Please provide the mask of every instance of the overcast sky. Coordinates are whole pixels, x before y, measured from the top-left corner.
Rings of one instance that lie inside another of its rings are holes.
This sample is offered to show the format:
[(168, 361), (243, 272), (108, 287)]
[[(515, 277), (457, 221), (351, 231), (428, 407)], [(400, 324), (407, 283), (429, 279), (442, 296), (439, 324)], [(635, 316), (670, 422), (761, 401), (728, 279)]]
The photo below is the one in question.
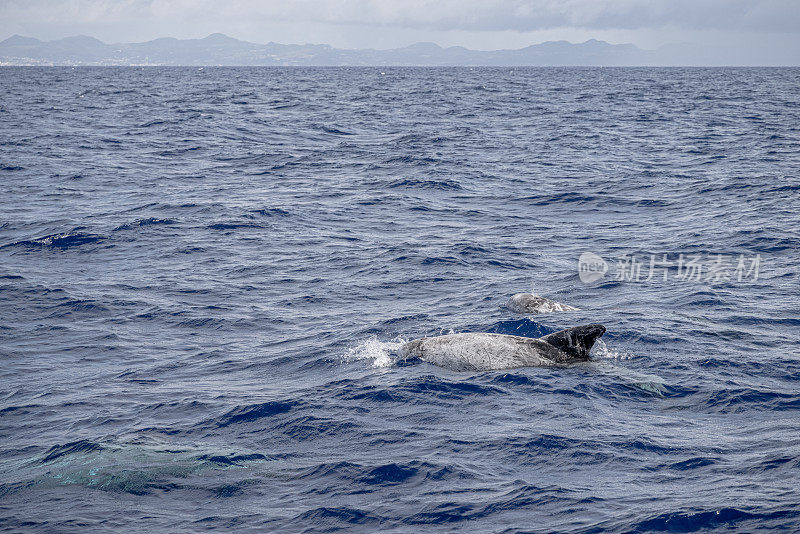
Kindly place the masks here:
[(800, 53), (800, 0), (259, 0), (0, 0), (0, 39), (16, 34), (50, 40), (77, 34), (89, 34), (107, 42), (138, 42), (160, 37), (199, 38), (218, 31), (251, 42), (325, 43), (344, 48), (391, 48), (430, 40), (444, 46), (460, 45), (476, 49), (518, 48), (548, 40), (584, 41), (593, 37), (615, 43), (630, 42), (649, 49), (673, 42), (732, 47), (797, 58)]

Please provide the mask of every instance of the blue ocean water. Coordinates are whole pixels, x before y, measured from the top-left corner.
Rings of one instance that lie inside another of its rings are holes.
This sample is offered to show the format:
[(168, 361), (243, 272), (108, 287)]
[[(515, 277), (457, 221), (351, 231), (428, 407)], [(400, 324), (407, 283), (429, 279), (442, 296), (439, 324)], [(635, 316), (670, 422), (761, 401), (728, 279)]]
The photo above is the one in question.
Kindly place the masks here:
[[(800, 69), (529, 68), (1, 68), (0, 81), (0, 530), (53, 532), (356, 531), (614, 532), (800, 529), (800, 301), (797, 268), (800, 239)], [(453, 331), (500, 332), (534, 337), (583, 323), (603, 323), (608, 330), (588, 364), (464, 373), (396, 357), (403, 340)], [(520, 317), (504, 308), (509, 295), (530, 290), (581, 309)], [(588, 251), (608, 261), (607, 276), (587, 284), (579, 279), (578, 258)], [(677, 261), (699, 257), (707, 272), (682, 278), (676, 266), (650, 273), (650, 259)], [(713, 258), (732, 262), (722, 277), (709, 276)], [(625, 270), (624, 257), (641, 260), (641, 278)]]

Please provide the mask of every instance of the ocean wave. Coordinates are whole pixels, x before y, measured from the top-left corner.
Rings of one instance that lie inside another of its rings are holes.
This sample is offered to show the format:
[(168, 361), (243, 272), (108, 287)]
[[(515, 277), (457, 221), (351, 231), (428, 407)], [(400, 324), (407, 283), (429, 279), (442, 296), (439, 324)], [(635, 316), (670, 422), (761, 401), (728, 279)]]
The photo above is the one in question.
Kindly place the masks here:
[(174, 219), (168, 218), (161, 218), (149, 217), (142, 219), (138, 219), (129, 223), (126, 223), (116, 227), (113, 231), (119, 231), (128, 230), (140, 227), (163, 225), (172, 225), (178, 222)]
[(17, 247), (24, 247), (30, 249), (40, 248), (64, 250), (80, 247), (85, 245), (98, 244), (106, 240), (106, 236), (75, 230), (69, 232), (53, 234), (27, 240), (23, 240), (0, 246), (0, 248)]
[(794, 510), (779, 510), (770, 512), (748, 511), (737, 508), (726, 507), (717, 509), (706, 510), (700, 509), (662, 513), (636, 523), (632, 525), (631, 532), (692, 532), (710, 529), (720, 529), (741, 528), (748, 530), (756, 525), (761, 525), (757, 528), (765, 528), (769, 525), (775, 528), (780, 528), (793, 523), (792, 519), (798, 517), (799, 513)]
[(250, 210), (250, 213), (266, 217), (288, 217), (292, 213), (284, 209), (278, 208), (262, 208), (260, 209)]
[(329, 134), (338, 135), (342, 135), (347, 136), (354, 135), (354, 133), (341, 129), (331, 126), (321, 125), (317, 127), (322, 131)]
[(348, 400), (367, 401), (371, 403), (383, 403), (387, 402), (413, 404), (451, 404), (455, 402), (484, 397), (501, 396), (509, 394), (505, 389), (489, 385), (476, 383), (468, 380), (458, 381), (446, 380), (432, 375), (407, 380), (394, 385), (368, 387), (344, 386), (337, 391), (336, 396)]
[(40, 463), (48, 463), (63, 457), (67, 455), (71, 455), (94, 452), (103, 450), (103, 447), (98, 443), (88, 440), (81, 440), (60, 445), (55, 445), (49, 449), (41, 459)]
[(237, 407), (229, 411), (217, 420), (216, 426), (220, 428), (235, 425), (254, 422), (264, 418), (270, 418), (279, 415), (285, 414), (302, 405), (301, 401), (272, 401), (263, 403)]
[(214, 464), (225, 466), (241, 466), (250, 462), (263, 461), (271, 459), (265, 455), (258, 453), (251, 453), (253, 454), (211, 455), (205, 454), (197, 457), (198, 460), (210, 462)]
[(217, 230), (225, 230), (248, 229), (265, 229), (270, 227), (266, 226), (267, 225), (250, 222), (221, 222), (208, 225), (207, 226), (208, 229)]
[(397, 188), (410, 189), (453, 191), (462, 190), (463, 188), (458, 182), (447, 180), (404, 178), (395, 180), (390, 183), (386, 186), (393, 189)]

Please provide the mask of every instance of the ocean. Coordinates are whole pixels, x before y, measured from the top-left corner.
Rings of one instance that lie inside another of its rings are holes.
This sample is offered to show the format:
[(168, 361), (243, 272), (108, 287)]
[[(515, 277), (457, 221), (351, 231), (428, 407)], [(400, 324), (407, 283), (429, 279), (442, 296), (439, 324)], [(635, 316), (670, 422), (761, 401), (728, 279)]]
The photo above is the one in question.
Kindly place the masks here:
[[(0, 526), (2, 532), (337, 532), (658, 532), (800, 530), (800, 289), (797, 272), (800, 243), (800, 68), (22, 68), (4, 67), (0, 71)], [(535, 337), (588, 322), (607, 327), (589, 363), (468, 373), (398, 356), (404, 341), (452, 332), (492, 332)], [(579, 310), (519, 316), (505, 306), (511, 294), (533, 291)]]

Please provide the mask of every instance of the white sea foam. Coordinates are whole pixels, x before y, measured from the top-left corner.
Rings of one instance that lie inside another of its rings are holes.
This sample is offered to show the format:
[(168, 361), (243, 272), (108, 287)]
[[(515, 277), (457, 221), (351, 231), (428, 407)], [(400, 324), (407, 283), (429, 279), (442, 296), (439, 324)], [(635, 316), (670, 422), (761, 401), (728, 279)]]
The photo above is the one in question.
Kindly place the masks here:
[(599, 338), (596, 341), (590, 353), (593, 359), (599, 359), (628, 360), (637, 356), (633, 353), (613, 348), (609, 348), (603, 340)]
[(342, 356), (342, 362), (366, 361), (370, 363), (373, 368), (384, 368), (391, 367), (397, 359), (392, 356), (406, 341), (399, 338), (392, 341), (381, 341), (374, 336), (348, 349)]

